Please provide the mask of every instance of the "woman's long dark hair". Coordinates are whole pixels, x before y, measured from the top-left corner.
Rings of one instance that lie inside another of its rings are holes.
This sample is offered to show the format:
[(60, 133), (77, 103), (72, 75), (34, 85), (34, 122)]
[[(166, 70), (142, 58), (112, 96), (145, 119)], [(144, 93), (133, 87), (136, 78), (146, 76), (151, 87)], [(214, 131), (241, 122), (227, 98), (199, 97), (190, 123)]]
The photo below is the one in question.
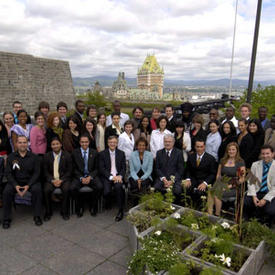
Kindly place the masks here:
[[(259, 119), (251, 119), (248, 124), (248, 125), (247, 129), (249, 133), (253, 136), (260, 136), (264, 135), (264, 131), (262, 127), (261, 123)], [(251, 133), (249, 129), (250, 124), (251, 124), (254, 123), (257, 125), (257, 129), (258, 128), (256, 133)]]
[(141, 120), (140, 121), (138, 128), (140, 129), (140, 132), (144, 132), (143, 125), (142, 127), (142, 123), (145, 117), (146, 118), (147, 118), (149, 123), (146, 130), (147, 130), (148, 133), (151, 134), (152, 130), (150, 123), (150, 118), (147, 116), (143, 116)]
[(6, 128), (3, 122), (1, 121), (3, 120), (0, 120), (0, 124), (2, 128), (2, 130), (0, 132), (0, 136), (1, 140), (7, 137), (8, 135), (7, 129)]
[(87, 123), (89, 122), (93, 124), (92, 136), (95, 137), (96, 131), (96, 129), (97, 125), (95, 120), (89, 117), (88, 116), (84, 123), (83, 132), (83, 134), (88, 132), (86, 128)]
[[(226, 137), (232, 136), (236, 136), (236, 129), (234, 125), (231, 121), (227, 121), (223, 123), (221, 127), (220, 132), (222, 139)], [(224, 131), (224, 129), (223, 128), (226, 123), (229, 124), (230, 128), (230, 132), (229, 134), (225, 134)]]

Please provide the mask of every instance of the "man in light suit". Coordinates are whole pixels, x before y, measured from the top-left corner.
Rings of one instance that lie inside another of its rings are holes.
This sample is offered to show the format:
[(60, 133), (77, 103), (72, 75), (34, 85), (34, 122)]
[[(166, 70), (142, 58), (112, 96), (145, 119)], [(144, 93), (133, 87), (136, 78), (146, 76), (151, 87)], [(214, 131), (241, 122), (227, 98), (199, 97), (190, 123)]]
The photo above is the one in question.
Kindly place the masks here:
[(123, 151), (117, 149), (118, 139), (116, 136), (109, 136), (107, 141), (108, 145), (108, 148), (101, 152), (99, 156), (99, 170), (103, 184), (104, 188), (104, 196), (109, 203), (112, 187), (113, 185), (116, 195), (116, 197), (119, 210), (117, 215), (115, 219), (118, 222), (123, 219), (124, 214), (123, 210), (125, 193), (123, 187), (123, 180), (125, 176), (126, 168), (126, 164), (125, 155)]
[[(154, 186), (155, 190), (164, 193), (166, 192), (168, 188), (171, 188), (175, 197), (177, 202), (178, 201), (182, 192), (181, 182), (184, 174), (184, 164), (183, 155), (182, 151), (174, 147), (175, 140), (173, 134), (167, 134), (164, 138), (164, 149), (158, 151), (156, 157), (156, 173), (157, 177), (155, 181)], [(171, 177), (174, 176), (174, 179)]]
[(248, 191), (244, 203), (244, 211), (246, 218), (251, 218), (253, 214), (259, 217), (263, 215), (260, 214), (264, 213), (268, 218), (267, 225), (271, 225), (272, 221), (275, 217), (275, 169), (274, 152), (273, 148), (269, 145), (263, 145), (261, 149), (261, 160), (253, 163), (251, 169), (251, 173), (259, 180), (255, 183), (248, 183)]

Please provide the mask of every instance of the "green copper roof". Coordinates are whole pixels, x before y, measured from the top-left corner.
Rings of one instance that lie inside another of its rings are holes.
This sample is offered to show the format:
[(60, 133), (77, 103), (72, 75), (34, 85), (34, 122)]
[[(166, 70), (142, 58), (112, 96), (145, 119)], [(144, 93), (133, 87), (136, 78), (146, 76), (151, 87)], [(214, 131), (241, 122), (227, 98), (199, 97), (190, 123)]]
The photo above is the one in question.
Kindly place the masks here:
[(161, 68), (157, 61), (156, 57), (153, 55), (147, 55), (147, 56), (141, 68), (138, 69), (138, 74), (147, 74), (151, 73), (160, 74), (164, 74), (163, 68)]

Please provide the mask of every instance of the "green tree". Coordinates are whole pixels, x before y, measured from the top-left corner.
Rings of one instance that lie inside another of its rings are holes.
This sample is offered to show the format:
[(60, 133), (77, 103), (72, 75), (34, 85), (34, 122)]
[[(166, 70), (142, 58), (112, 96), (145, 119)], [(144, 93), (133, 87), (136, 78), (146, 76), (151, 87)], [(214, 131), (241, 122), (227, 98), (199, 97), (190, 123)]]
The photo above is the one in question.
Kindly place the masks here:
[(102, 107), (106, 107), (108, 104), (108, 103), (105, 99), (104, 95), (103, 95), (98, 91), (94, 91), (96, 92), (89, 92), (84, 95), (79, 97), (84, 100), (84, 102), (88, 105), (94, 104), (98, 108)]
[[(259, 85), (256, 90), (252, 92), (252, 98), (251, 102), (252, 106), (252, 113), (251, 117), (255, 118), (258, 117), (258, 108), (262, 106), (264, 106), (268, 108), (268, 115), (269, 119), (274, 113), (275, 115), (275, 86), (268, 86), (264, 88)], [(247, 92), (245, 92), (243, 96), (242, 96), (240, 100), (234, 102), (234, 107), (235, 105), (237, 117), (240, 117), (239, 110), (240, 105), (245, 102), (247, 97)]]

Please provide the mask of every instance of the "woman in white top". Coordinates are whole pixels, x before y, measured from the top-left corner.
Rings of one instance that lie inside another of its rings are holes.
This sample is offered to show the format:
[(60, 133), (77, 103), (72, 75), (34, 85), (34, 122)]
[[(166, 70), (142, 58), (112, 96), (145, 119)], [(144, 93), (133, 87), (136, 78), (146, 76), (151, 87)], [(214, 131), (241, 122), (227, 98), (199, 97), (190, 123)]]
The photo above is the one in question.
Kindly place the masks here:
[(126, 161), (129, 161), (131, 153), (133, 152), (135, 143), (134, 136), (132, 132), (134, 127), (133, 122), (130, 120), (129, 120), (125, 122), (124, 127), (124, 132), (119, 136), (118, 141), (118, 149), (124, 151), (126, 159)]
[(96, 143), (97, 151), (100, 152), (104, 150), (105, 150), (105, 138), (106, 120), (106, 115), (103, 113), (101, 113), (97, 115), (97, 119), (96, 136)]
[(173, 134), (168, 130), (166, 129), (168, 122), (168, 121), (167, 117), (162, 115), (159, 118), (157, 121), (157, 125), (158, 129), (152, 131), (150, 143), (150, 148), (154, 158), (156, 158), (156, 154), (158, 150), (160, 150), (164, 148), (164, 139), (163, 141), (164, 136), (168, 134)]
[(207, 136), (206, 143), (206, 147), (205, 151), (214, 157), (218, 163), (218, 150), (220, 146), (222, 140), (221, 136), (219, 132), (219, 122), (216, 120), (209, 122), (209, 126), (210, 132)]

